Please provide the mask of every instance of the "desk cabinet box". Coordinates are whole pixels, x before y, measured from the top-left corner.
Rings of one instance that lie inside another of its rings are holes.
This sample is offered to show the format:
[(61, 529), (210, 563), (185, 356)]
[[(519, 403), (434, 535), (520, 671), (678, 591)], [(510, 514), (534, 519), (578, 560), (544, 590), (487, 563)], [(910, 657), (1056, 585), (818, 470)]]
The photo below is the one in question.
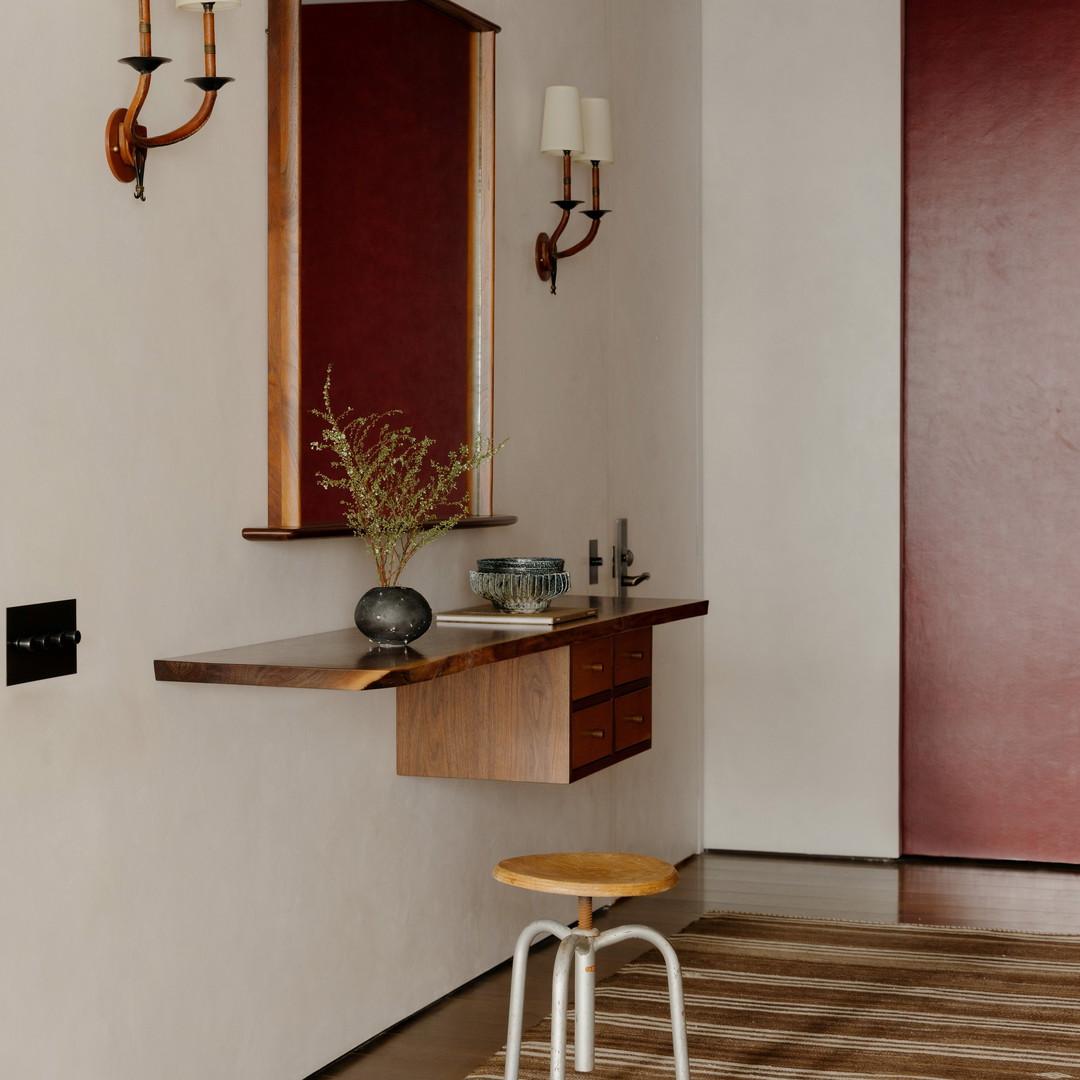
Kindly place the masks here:
[(397, 689), (397, 770), (400, 775), (569, 783), (651, 748), (651, 628), (646, 627), (521, 657)]

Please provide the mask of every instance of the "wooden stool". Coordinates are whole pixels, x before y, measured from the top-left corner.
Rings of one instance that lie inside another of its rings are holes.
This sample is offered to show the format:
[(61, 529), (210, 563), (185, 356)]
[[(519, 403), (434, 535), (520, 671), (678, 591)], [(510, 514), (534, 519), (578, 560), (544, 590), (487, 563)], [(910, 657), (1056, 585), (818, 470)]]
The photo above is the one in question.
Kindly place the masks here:
[(595, 951), (630, 938), (647, 941), (661, 952), (666, 965), (674, 1051), (676, 1080), (689, 1080), (681, 972), (675, 951), (663, 936), (647, 926), (627, 925), (600, 931), (593, 927), (592, 898), (647, 895), (666, 891), (678, 882), (678, 871), (669, 863), (647, 856), (604, 852), (543, 854), (504, 859), (494, 868), (493, 877), (505, 883), (535, 891), (578, 896), (578, 925), (576, 930), (547, 918), (528, 924), (517, 938), (513, 961), (510, 1009), (506, 1053), (505, 1080), (517, 1080), (521, 1046), (526, 968), (531, 944), (541, 934), (552, 934), (560, 939), (553, 972), (550, 1080), (565, 1080), (567, 1017), (571, 955), (575, 957), (575, 1069), (579, 1072), (592, 1072), (594, 1055), (594, 1021)]

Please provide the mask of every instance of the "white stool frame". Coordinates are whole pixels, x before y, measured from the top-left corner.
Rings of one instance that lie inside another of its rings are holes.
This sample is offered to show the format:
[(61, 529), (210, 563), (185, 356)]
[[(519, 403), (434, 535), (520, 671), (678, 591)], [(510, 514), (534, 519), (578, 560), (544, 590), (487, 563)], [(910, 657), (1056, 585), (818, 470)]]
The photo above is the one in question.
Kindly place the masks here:
[(523, 1021), (525, 982), (530, 945), (542, 934), (552, 934), (560, 939), (553, 970), (550, 1080), (565, 1080), (570, 957), (575, 957), (575, 1017), (574, 1034), (575, 1068), (576, 1072), (592, 1072), (594, 1067), (595, 985), (595, 954), (599, 949), (629, 939), (645, 940), (661, 951), (666, 967), (670, 1008), (676, 1080), (690, 1080), (683, 998), (681, 971), (674, 949), (660, 933), (644, 925), (631, 924), (600, 931), (596, 929), (572, 929), (551, 919), (540, 919), (528, 925), (518, 937), (513, 960), (505, 1073), (505, 1080), (518, 1080)]

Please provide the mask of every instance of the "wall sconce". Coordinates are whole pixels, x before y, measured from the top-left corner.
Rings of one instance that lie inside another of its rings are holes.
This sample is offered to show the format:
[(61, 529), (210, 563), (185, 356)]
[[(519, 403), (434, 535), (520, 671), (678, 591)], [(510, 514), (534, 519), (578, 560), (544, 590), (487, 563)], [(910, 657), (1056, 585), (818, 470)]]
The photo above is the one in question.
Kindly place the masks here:
[[(562, 198), (553, 202), (563, 213), (553, 234), (539, 233), (535, 247), (536, 269), (541, 280), (551, 282), (551, 294), (555, 294), (558, 261), (571, 257), (590, 245), (598, 232), (601, 218), (610, 211), (599, 209), (599, 165), (613, 163), (610, 103), (607, 99), (594, 98), (580, 99), (577, 87), (553, 86), (546, 89), (541, 141), (541, 152), (563, 156)], [(581, 212), (591, 219), (591, 227), (582, 241), (563, 251), (558, 250), (557, 243), (569, 221), (571, 210), (582, 202), (571, 197), (571, 160), (592, 162), (592, 208)]]
[(163, 135), (148, 137), (144, 126), (136, 122), (149, 92), (152, 73), (162, 64), (170, 62), (169, 58), (151, 55), (150, 0), (138, 0), (140, 47), (140, 55), (121, 58), (118, 62), (130, 65), (139, 75), (137, 89), (130, 105), (113, 111), (108, 120), (106, 134), (106, 150), (109, 167), (116, 179), (123, 183), (135, 182), (134, 198), (145, 201), (144, 176), (146, 155), (149, 149), (173, 144), (188, 138), (202, 128), (212, 113), (218, 90), (233, 78), (217, 76), (214, 20), (214, 9), (227, 10), (240, 6), (240, 0), (176, 0), (177, 10), (203, 11), (204, 63), (205, 75), (186, 79), (204, 92), (202, 105), (187, 123)]

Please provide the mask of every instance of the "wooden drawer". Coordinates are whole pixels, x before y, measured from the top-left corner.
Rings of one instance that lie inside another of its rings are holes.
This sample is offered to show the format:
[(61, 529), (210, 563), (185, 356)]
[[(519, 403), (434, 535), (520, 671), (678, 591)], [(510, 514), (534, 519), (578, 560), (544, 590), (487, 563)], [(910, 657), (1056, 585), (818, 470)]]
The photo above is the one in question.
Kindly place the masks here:
[(651, 687), (649, 667), (643, 665), (649, 654), (650, 636), (635, 630), (617, 634), (622, 683), (616, 685), (615, 646), (612, 635), (519, 657), (400, 687), (397, 694), (398, 774), (569, 784), (651, 748)]
[(649, 677), (651, 672), (651, 649), (652, 637), (650, 627), (620, 633), (614, 636), (613, 641), (614, 685), (617, 686)]
[(576, 769), (612, 755), (613, 743), (612, 705), (610, 701), (574, 712), (571, 718), (571, 769)]
[(609, 637), (570, 646), (571, 682), (571, 700), (576, 701), (611, 689), (613, 684), (612, 663), (612, 638)]
[(614, 698), (614, 753), (651, 739), (651, 691), (649, 687)]

